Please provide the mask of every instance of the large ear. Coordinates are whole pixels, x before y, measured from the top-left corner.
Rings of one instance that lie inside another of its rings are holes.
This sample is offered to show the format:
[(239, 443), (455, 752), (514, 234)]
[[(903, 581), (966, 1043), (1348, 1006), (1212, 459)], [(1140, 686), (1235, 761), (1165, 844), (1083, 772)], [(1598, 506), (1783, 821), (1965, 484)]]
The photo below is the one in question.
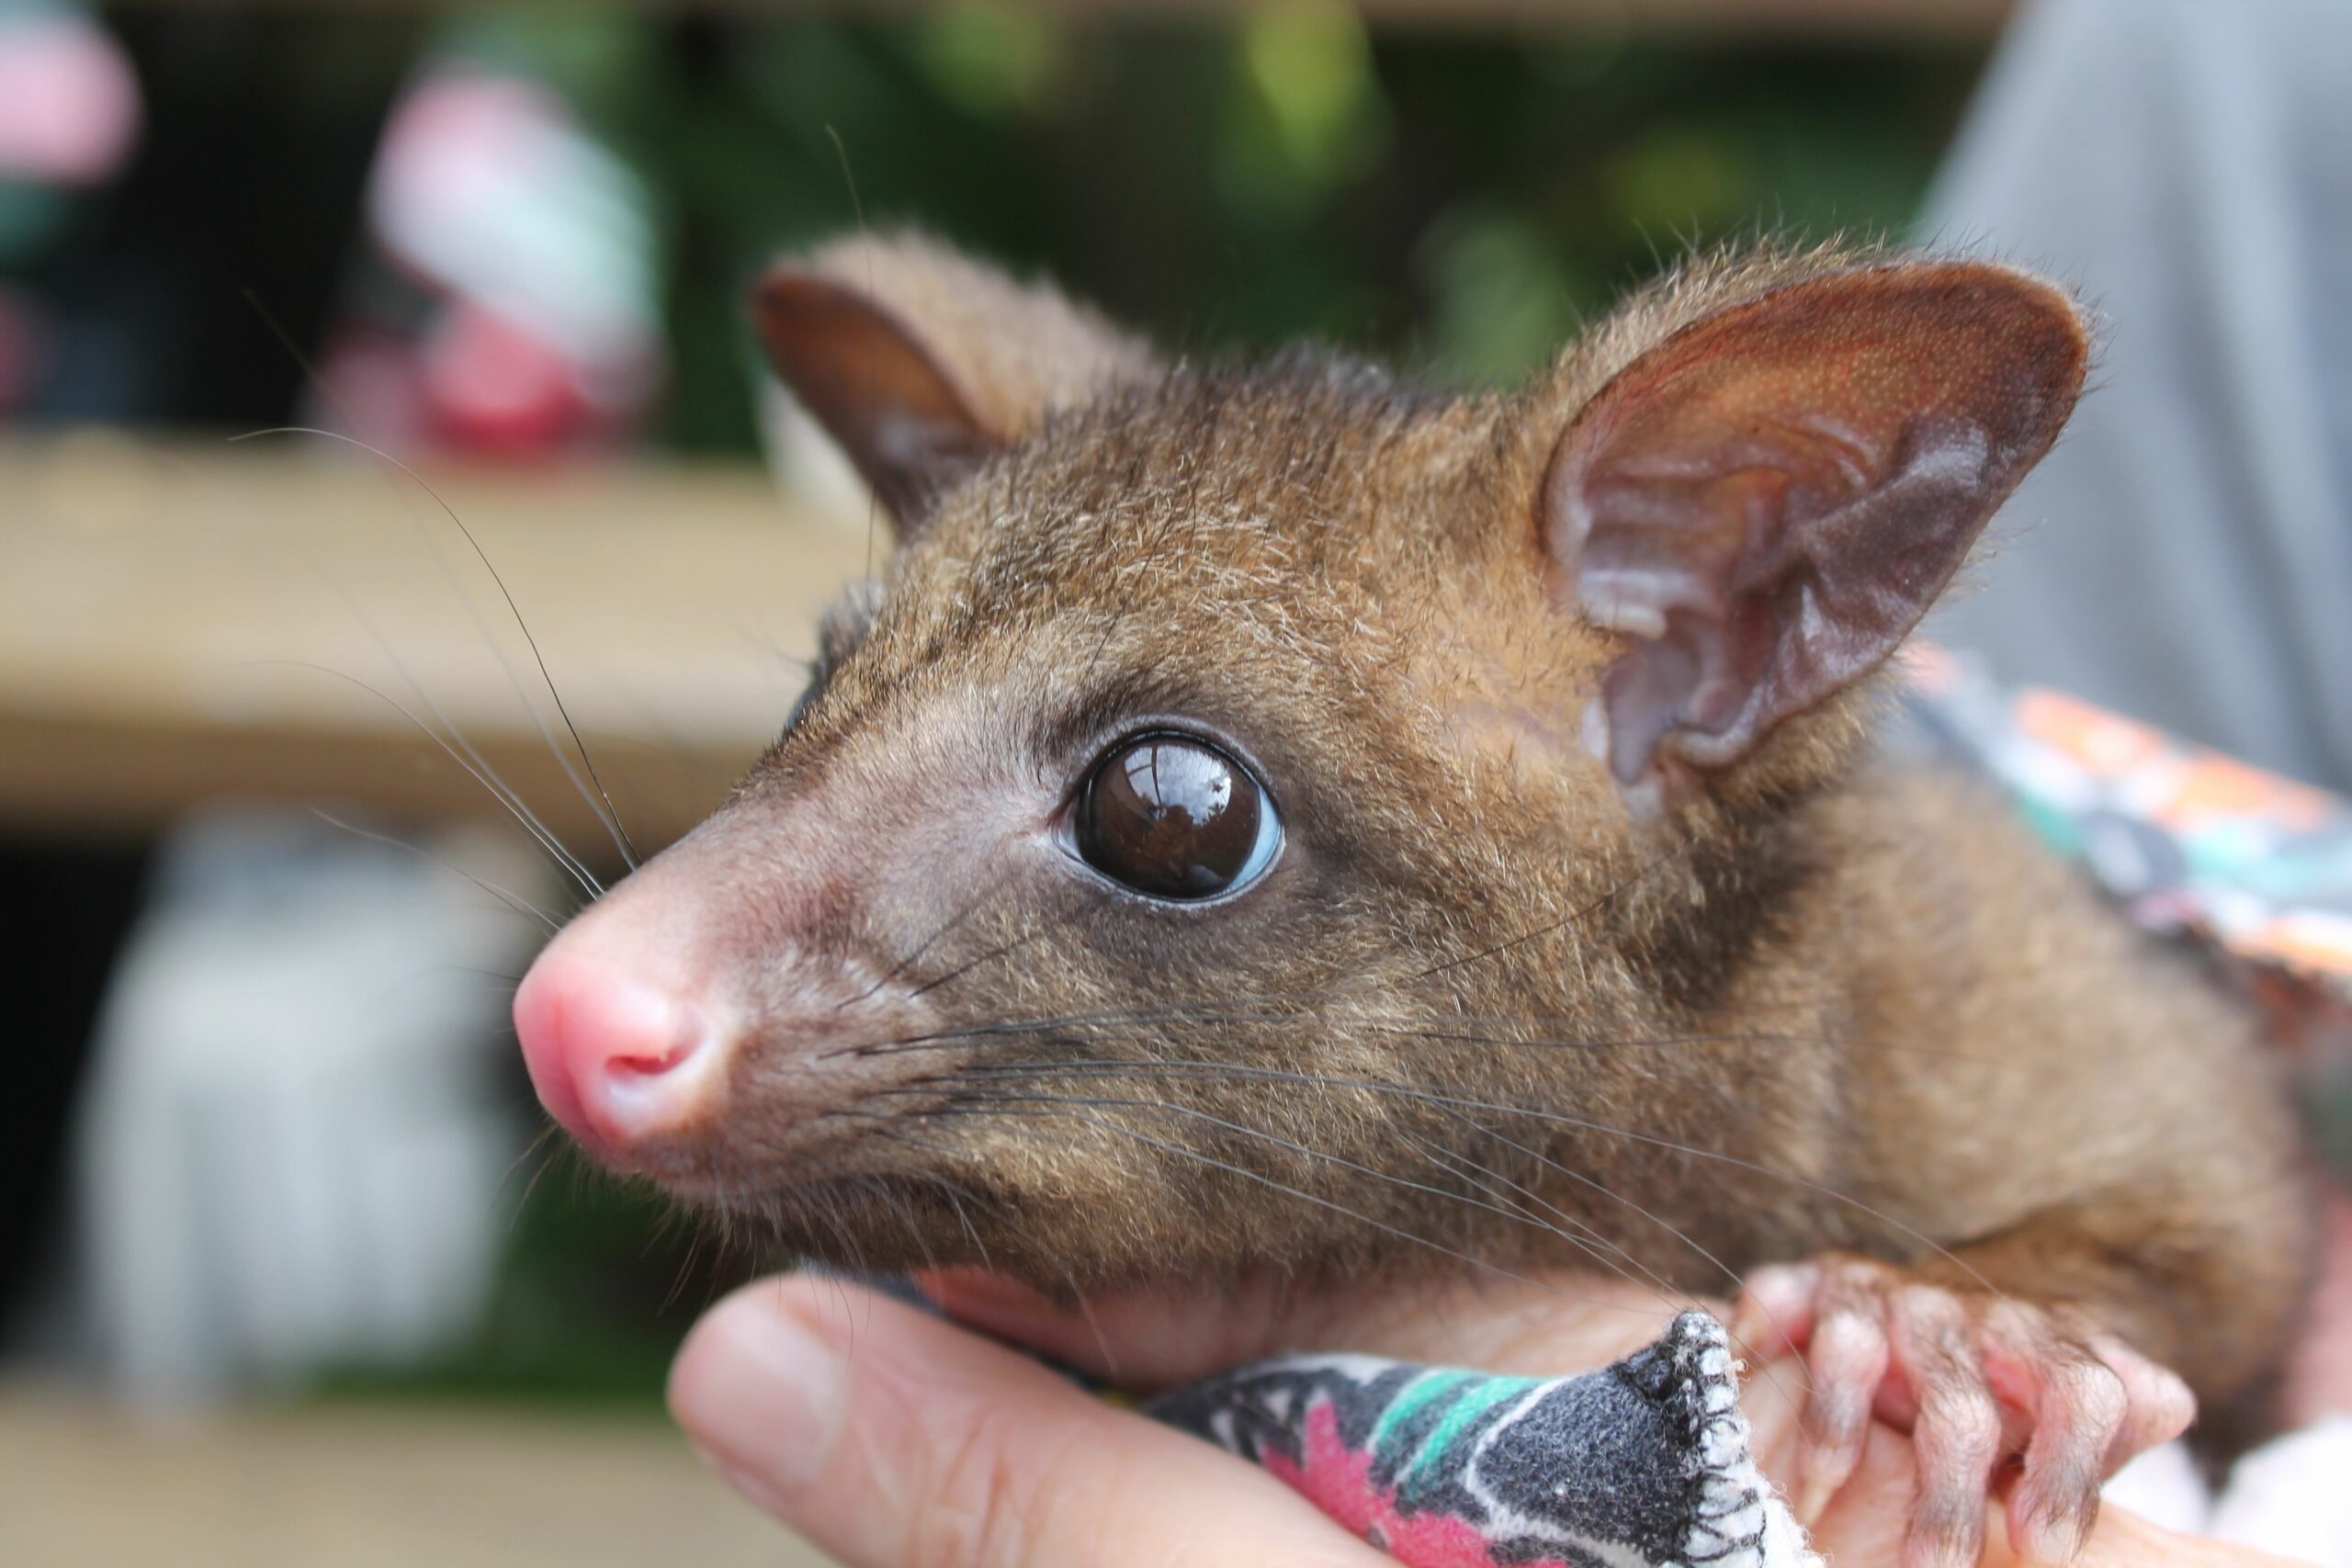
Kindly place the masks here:
[(1541, 491), (1539, 523), (1554, 583), (1591, 621), (1625, 637), (1587, 716), (1587, 734), (1630, 800), (1650, 800), (1692, 771), (1720, 770), (1748, 755), (1773, 728), (1865, 675), (1888, 657), (1951, 579), (1991, 514), (2051, 445), (2078, 396), (2088, 354), (2084, 320), (2064, 293), (2029, 276), (1990, 265), (1919, 263), (1848, 269), (1787, 284), (1701, 318), (1633, 360), (1584, 405), (1555, 446)]
[(920, 236), (849, 239), (769, 269), (752, 291), (752, 319), (771, 366), (841, 446), (905, 534), (916, 525), (939, 496), (992, 452), (1033, 432), (1052, 411), (1085, 401), (1114, 382), (1147, 374), (1151, 361), (1142, 344), (1044, 285), (1024, 285)]

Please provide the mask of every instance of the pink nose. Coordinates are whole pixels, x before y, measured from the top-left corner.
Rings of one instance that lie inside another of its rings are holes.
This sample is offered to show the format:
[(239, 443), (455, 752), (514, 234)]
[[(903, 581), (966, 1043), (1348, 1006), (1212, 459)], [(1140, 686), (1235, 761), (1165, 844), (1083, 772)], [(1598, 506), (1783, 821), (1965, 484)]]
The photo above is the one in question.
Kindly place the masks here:
[(681, 989), (634, 972), (623, 959), (594, 942), (580, 952), (567, 931), (534, 964), (514, 998), (514, 1021), (533, 1086), (548, 1112), (582, 1142), (607, 1151), (621, 1152), (688, 1122), (709, 1093), (726, 1051), (701, 1008)]

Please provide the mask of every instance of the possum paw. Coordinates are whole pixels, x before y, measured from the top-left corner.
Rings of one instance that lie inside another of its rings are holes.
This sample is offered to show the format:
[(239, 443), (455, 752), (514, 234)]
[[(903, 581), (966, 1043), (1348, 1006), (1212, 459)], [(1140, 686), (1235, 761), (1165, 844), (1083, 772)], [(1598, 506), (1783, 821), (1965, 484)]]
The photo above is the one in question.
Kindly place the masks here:
[(1979, 1562), (1984, 1544), (1986, 1496), (2003, 1491), (2011, 1547), (2035, 1562), (2063, 1565), (2076, 1556), (2097, 1516), (2100, 1483), (2133, 1455), (2178, 1435), (2194, 1416), (2194, 1399), (2182, 1381), (2064, 1307), (2044, 1307), (1983, 1291), (1922, 1283), (1897, 1267), (1838, 1254), (1807, 1264), (1759, 1269), (1746, 1281), (1733, 1331), (1745, 1351), (1760, 1356), (1802, 1353), (1809, 1381), (1794, 1488), (1798, 1515), (1811, 1524), (1855, 1471), (1873, 1416), (1913, 1434), (1919, 1485), (1904, 1551), (1905, 1568), (1965, 1568)]

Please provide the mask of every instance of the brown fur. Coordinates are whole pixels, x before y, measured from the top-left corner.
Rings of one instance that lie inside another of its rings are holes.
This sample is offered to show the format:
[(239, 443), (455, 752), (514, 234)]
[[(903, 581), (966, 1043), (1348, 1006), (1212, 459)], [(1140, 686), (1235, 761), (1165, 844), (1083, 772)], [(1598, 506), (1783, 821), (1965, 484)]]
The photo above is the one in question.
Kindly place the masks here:
[[(1868, 261), (1845, 252), (1783, 254), (1699, 265), (1634, 299), (1520, 396), (1447, 397), (1317, 352), (1255, 367), (1150, 365), (1122, 338), (1041, 372), (1019, 333), (993, 337), (964, 305), (969, 278), (919, 240), (835, 250), (816, 271), (854, 288), (875, 276), (901, 322), (955, 321), (942, 361), (1002, 441), (921, 488), (873, 612), (835, 627), (827, 669), (791, 729), (716, 818), (639, 874), (687, 898), (713, 974), (760, 997), (761, 1028), (710, 1115), (640, 1159), (672, 1189), (773, 1228), (792, 1247), (868, 1267), (982, 1261), (1050, 1288), (1582, 1263), (1718, 1292), (1751, 1266), (1842, 1247), (2090, 1314), (2219, 1399), (2246, 1387), (2278, 1352), (2309, 1250), (2288, 1117), (2247, 1022), (2110, 914), (1978, 790), (1873, 760), (1865, 686), (1794, 716), (1660, 820), (1638, 820), (1578, 739), (1578, 717), (1623, 641), (1559, 607), (1532, 519), (1561, 428), (1636, 355), (1728, 304)], [(1149, 719), (1216, 736), (1259, 771), (1288, 830), (1282, 860), (1248, 895), (1202, 907), (1152, 906), (1073, 869), (1048, 827), (1104, 744)], [(1066, 334), (1091, 319), (989, 282)]]

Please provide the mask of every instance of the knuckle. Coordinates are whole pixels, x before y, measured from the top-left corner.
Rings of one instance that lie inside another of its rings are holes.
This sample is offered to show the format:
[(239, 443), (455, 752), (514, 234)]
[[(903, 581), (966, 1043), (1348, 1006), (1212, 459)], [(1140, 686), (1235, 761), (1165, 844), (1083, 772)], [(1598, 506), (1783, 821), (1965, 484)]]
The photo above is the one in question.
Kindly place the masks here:
[(2121, 1427), (2130, 1411), (2130, 1396), (2123, 1380), (2114, 1371), (2093, 1359), (2068, 1363), (2057, 1375), (2058, 1393), (2079, 1423), (2098, 1434), (2110, 1434)]
[(1841, 1311), (1825, 1321), (1817, 1334), (1820, 1359), (1832, 1367), (1860, 1369), (1885, 1356), (1889, 1345), (1883, 1326), (1874, 1317), (1849, 1311)]
[(1875, 1314), (1885, 1292), (1886, 1279), (1879, 1265), (1864, 1260), (1839, 1257), (1823, 1265), (1818, 1290), (1826, 1312), (1856, 1314)]
[(2002, 1429), (1998, 1405), (1989, 1392), (1980, 1385), (1963, 1382), (1943, 1382), (1922, 1393), (1921, 1400), (1921, 1426), (1930, 1429), (1936, 1441), (1951, 1454), (1972, 1465), (1989, 1466), (1997, 1450)]
[(1938, 1286), (1913, 1283), (1901, 1286), (1894, 1292), (1894, 1308), (1905, 1320), (1939, 1335), (1958, 1334), (1964, 1323), (1964, 1312), (1960, 1302), (1948, 1292)]

